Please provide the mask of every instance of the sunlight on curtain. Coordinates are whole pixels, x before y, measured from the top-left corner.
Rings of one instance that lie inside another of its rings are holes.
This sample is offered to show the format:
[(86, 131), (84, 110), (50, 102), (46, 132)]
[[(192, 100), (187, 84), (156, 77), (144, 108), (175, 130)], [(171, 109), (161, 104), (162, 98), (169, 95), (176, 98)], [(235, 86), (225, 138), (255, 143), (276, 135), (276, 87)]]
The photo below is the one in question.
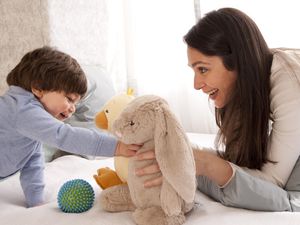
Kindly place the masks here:
[[(216, 126), (214, 121), (213, 106), (208, 103), (208, 98), (200, 91), (193, 90), (193, 72), (187, 65), (186, 46), (182, 40), (182, 38), (195, 22), (195, 9), (193, 0), (180, 1), (166, 0), (154, 0), (150, 1), (144, 0), (125, 0), (123, 4), (124, 8), (124, 25), (126, 53), (125, 53), (127, 74), (126, 81), (128, 87), (133, 87), (138, 95), (145, 94), (157, 94), (167, 99), (175, 113), (187, 131), (211, 133), (216, 132)], [(239, 0), (195, 0), (200, 6), (201, 11), (199, 15), (203, 16), (209, 11), (223, 7), (235, 7), (247, 13), (258, 25), (270, 47), (300, 47), (300, 33), (297, 28), (297, 21), (299, 21), (297, 1), (286, 0), (283, 5), (283, 1)]]
[(207, 96), (201, 92), (193, 89), (193, 72), (187, 65), (186, 46), (183, 41), (183, 37), (195, 22), (194, 5), (194, 1), (190, 0), (189, 1), (155, 0), (151, 1), (139, 0), (126, 0), (125, 21), (126, 41), (128, 84), (136, 90), (138, 95), (147, 94), (155, 94), (166, 98), (174, 112), (181, 122), (186, 131), (209, 133), (215, 132), (214, 118), (213, 113), (209, 106)]
[(298, 1), (291, 0), (279, 1), (243, 0), (200, 0), (201, 16), (205, 15), (209, 11), (224, 7), (233, 7), (241, 10), (250, 16), (256, 23), (264, 36), (270, 48), (283, 47), (296, 48), (300, 48), (300, 31), (298, 28), (300, 19)]

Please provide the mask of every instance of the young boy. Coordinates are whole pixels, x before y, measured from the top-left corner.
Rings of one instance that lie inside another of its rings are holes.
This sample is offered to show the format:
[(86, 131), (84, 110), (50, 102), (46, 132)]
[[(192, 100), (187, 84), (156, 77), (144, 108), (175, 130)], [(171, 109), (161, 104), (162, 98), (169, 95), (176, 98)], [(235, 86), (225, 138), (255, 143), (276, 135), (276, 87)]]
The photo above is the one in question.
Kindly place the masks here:
[(7, 75), (7, 81), (9, 89), (0, 99), (0, 180), (12, 175), (20, 170), (20, 181), (25, 197), (27, 205), (31, 207), (43, 204), (43, 197), (44, 181), (43, 177), (44, 161), (44, 157), (42, 151), (42, 143), (44, 143), (63, 150), (74, 153), (98, 156), (111, 156), (115, 155), (132, 156), (134, 155), (139, 146), (135, 145), (127, 145), (118, 141), (113, 137), (92, 129), (80, 128), (72, 127), (62, 122), (73, 114), (79, 101), (87, 91), (87, 81), (83, 71), (75, 59), (64, 53), (49, 47), (43, 47), (27, 53), (12, 71)]

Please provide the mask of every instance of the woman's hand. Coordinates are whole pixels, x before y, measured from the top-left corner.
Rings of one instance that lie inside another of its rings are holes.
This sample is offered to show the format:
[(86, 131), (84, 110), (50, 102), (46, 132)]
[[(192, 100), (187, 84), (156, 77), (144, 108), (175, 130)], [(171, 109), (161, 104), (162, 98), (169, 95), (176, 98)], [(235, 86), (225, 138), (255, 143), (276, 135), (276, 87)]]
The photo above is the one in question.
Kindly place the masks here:
[(123, 156), (128, 157), (135, 156), (138, 149), (139, 150), (142, 146), (143, 145), (131, 144), (124, 144), (124, 143), (119, 141), (116, 148), (115, 152), (115, 156)]
[[(155, 164), (152, 164), (143, 168), (136, 169), (135, 173), (137, 176), (141, 176), (159, 173), (161, 172), (158, 164), (157, 163), (153, 163)], [(142, 153), (137, 153), (136, 156), (136, 160), (150, 160), (155, 159), (155, 152), (154, 150), (150, 150)], [(162, 175), (160, 174), (159, 176), (153, 179), (147, 180), (145, 181), (144, 186), (144, 187), (148, 188), (151, 187), (160, 186), (162, 183)]]

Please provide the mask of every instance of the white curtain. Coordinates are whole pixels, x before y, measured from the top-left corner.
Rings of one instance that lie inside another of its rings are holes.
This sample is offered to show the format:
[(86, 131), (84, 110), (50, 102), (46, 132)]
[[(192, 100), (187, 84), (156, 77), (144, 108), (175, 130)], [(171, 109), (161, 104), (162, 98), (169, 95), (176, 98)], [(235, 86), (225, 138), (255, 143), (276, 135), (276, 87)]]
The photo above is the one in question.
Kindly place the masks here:
[(298, 1), (292, 0), (279, 1), (243, 0), (197, 0), (200, 2), (201, 14), (202, 16), (211, 10), (215, 10), (219, 8), (228, 7), (233, 7), (243, 11), (255, 21), (267, 42), (270, 48), (282, 47), (300, 48), (300, 33), (299, 24), (300, 18), (299, 9), (299, 5)]
[[(125, 41), (119, 40), (119, 46), (111, 49), (119, 51), (119, 54), (123, 55), (126, 66), (126, 79), (122, 73), (113, 73), (115, 76), (115, 82), (118, 83), (118, 91), (124, 91), (123, 88), (132, 87), (135, 91), (136, 95), (151, 94), (155, 94), (164, 97), (169, 103), (172, 109), (177, 116), (186, 131), (193, 132), (212, 133), (216, 131), (214, 120), (213, 110), (209, 107), (208, 98), (200, 91), (193, 90), (193, 72), (187, 65), (186, 46), (183, 41), (183, 37), (195, 22), (194, 4), (193, 0), (180, 1), (168, 0), (154, 0), (150, 1), (144, 0), (125, 0), (123, 1), (111, 1), (111, 11), (118, 12), (113, 14), (117, 22), (118, 29), (123, 31), (125, 35), (119, 33), (119, 38), (122, 37)], [(122, 3), (114, 8), (113, 4), (117, 2)], [(126, 48), (122, 48), (120, 43), (124, 44)], [(113, 55), (118, 55), (116, 51)], [(119, 67), (115, 63), (114, 66)]]
[[(187, 0), (183, 1), (165, 0), (111, 0), (106, 3), (112, 6), (110, 10), (115, 12), (111, 21), (116, 21), (111, 28), (112, 32), (111, 39), (117, 41), (118, 45), (112, 45), (111, 69), (114, 73), (117, 90), (122, 91), (128, 87), (133, 87), (137, 95), (148, 94), (156, 94), (162, 96), (170, 103), (171, 107), (181, 122), (186, 131), (192, 132), (213, 133), (217, 130), (214, 119), (213, 108), (210, 104), (206, 95), (193, 89), (193, 73), (187, 65), (186, 47), (182, 39), (184, 35), (195, 22), (195, 6), (199, 17), (210, 11), (223, 7), (235, 7), (247, 13), (257, 23), (270, 47), (300, 47), (300, 33), (297, 29), (299, 20), (297, 2), (291, 0), (266, 2), (259, 0), (247, 1), (249, 0)], [(200, 7), (201, 12), (197, 11)]]

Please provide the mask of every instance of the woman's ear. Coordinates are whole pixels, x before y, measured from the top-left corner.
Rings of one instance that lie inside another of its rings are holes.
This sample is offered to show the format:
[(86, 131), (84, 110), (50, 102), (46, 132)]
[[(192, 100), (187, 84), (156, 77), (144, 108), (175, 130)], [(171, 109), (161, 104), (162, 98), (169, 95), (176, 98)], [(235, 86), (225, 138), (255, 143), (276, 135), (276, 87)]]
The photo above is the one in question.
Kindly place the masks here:
[(32, 86), (31, 91), (37, 98), (41, 98), (43, 95), (43, 91), (39, 89), (33, 87)]

